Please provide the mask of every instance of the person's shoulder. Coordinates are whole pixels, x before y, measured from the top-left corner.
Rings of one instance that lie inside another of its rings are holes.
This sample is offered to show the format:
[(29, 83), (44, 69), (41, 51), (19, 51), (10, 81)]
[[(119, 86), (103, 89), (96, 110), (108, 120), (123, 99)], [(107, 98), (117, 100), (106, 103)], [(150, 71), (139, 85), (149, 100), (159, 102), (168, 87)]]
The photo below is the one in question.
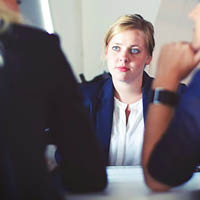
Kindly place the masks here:
[(39, 28), (28, 25), (16, 24), (12, 24), (9, 29), (8, 32), (12, 37), (16, 39), (20, 39), (20, 41), (25, 41), (30, 42), (32, 41), (33, 43), (37, 40), (36, 44), (38, 44), (38, 42), (42, 42), (45, 43), (45, 42), (58, 44), (60, 42), (59, 39), (58, 35), (54, 34), (51, 34), (46, 31)]
[(147, 91), (151, 88), (152, 80), (153, 82), (154, 78), (150, 76), (147, 72), (144, 71), (143, 76), (143, 86), (142, 87)]
[(86, 96), (90, 98), (98, 95), (101, 91), (106, 83), (111, 82), (112, 82), (111, 77), (109, 73), (104, 73), (102, 74), (97, 76), (93, 79), (91, 81), (87, 81), (80, 84), (80, 87), (84, 97), (85, 96)]
[(93, 90), (93, 89), (95, 90), (103, 86), (107, 81), (111, 79), (111, 77), (109, 73), (105, 73), (101, 74), (95, 77), (91, 80), (90, 81), (86, 81), (80, 84), (81, 88), (81, 89), (86, 90), (91, 90), (89, 89)]
[(143, 73), (143, 81), (150, 82), (152, 82), (154, 79), (155, 78), (150, 75), (145, 71)]

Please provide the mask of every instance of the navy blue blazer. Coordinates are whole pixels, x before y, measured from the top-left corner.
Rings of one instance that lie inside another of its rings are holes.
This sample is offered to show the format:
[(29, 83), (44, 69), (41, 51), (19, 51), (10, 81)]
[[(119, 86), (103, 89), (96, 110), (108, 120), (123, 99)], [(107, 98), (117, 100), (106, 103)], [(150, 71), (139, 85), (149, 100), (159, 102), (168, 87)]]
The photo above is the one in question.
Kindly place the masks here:
[[(108, 162), (109, 150), (111, 134), (113, 118), (114, 102), (114, 88), (111, 76), (107, 76), (106, 78), (98, 79), (97, 81), (93, 81), (84, 83), (81, 84), (81, 87), (84, 98), (84, 105), (87, 110), (88, 113), (93, 125), (95, 126), (96, 133), (97, 139), (99, 142), (104, 155), (104, 160), (106, 165), (108, 165)], [(153, 78), (151, 77), (144, 71), (143, 76), (142, 94), (143, 102), (143, 111), (144, 121), (145, 121), (148, 104), (149, 94)], [(184, 86), (182, 83), (180, 88), (179, 86), (179, 91), (177, 92), (182, 92)]]

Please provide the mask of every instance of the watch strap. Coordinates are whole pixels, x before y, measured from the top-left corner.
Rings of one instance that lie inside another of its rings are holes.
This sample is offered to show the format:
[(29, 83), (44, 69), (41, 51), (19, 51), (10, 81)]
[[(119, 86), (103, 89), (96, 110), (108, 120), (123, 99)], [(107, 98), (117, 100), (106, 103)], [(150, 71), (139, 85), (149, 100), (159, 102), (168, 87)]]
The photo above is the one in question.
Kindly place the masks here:
[(151, 89), (150, 98), (150, 102), (156, 104), (166, 104), (170, 106), (176, 106), (178, 104), (179, 98), (178, 94), (175, 92), (171, 92), (173, 91), (166, 90), (163, 88), (156, 88), (152, 90)]

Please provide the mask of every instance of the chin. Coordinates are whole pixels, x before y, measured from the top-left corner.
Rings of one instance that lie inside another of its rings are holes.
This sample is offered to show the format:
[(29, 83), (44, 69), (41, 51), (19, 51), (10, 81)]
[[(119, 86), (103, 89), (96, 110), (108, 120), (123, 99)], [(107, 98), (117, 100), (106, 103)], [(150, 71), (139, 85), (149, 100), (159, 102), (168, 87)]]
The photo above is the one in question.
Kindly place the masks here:
[(127, 83), (130, 81), (127, 77), (121, 77), (123, 76), (115, 78), (115, 80), (122, 82)]
[(110, 74), (112, 75), (112, 79), (116, 80), (114, 81), (126, 82), (126, 83), (130, 82), (131, 78), (126, 72), (119, 72), (121, 73), (118, 72), (116, 73)]

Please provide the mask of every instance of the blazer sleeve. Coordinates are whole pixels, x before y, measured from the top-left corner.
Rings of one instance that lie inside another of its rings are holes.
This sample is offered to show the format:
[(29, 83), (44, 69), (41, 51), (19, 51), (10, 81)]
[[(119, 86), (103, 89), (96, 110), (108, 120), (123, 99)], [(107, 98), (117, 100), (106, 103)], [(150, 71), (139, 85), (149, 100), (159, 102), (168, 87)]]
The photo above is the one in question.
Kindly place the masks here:
[(85, 192), (101, 190), (105, 188), (107, 181), (106, 172), (102, 156), (99, 149), (94, 132), (90, 125), (88, 118), (84, 109), (80, 89), (76, 81), (70, 66), (60, 48), (58, 39), (53, 39), (46, 48), (50, 49), (48, 56), (48, 67), (49, 71), (52, 75), (53, 84), (48, 98), (49, 103), (48, 110), (49, 121), (51, 132), (59, 153), (62, 158), (57, 171), (61, 176), (62, 181), (66, 189), (73, 192)]

